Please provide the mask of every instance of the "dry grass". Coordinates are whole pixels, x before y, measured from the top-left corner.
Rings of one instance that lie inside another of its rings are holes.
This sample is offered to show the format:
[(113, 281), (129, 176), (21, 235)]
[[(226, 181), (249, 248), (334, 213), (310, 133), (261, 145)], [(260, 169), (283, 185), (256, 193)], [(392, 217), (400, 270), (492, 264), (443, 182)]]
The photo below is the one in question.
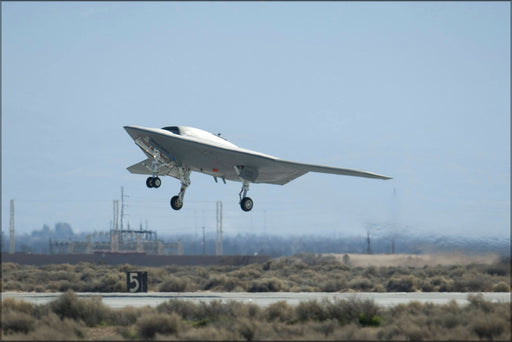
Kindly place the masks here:
[[(463, 257), (458, 255), (436, 257), (420, 255), (411, 256), (397, 255), (350, 255), (349, 265), (339, 261), (344, 257), (299, 254), (293, 257), (283, 257), (270, 260), (262, 264), (255, 264), (244, 266), (181, 266), (149, 267), (125, 265), (114, 266), (83, 263), (76, 265), (50, 265), (38, 267), (8, 263), (2, 263), (2, 291), (64, 292), (70, 290), (77, 292), (126, 292), (126, 271), (148, 271), (148, 291), (172, 292), (195, 291), (248, 292), (342, 292), (351, 291), (374, 292), (400, 291), (449, 292), (482, 292), (487, 291), (510, 292), (510, 258), (499, 260), (494, 256)], [(438, 264), (458, 261), (462, 263), (448, 265)]]
[[(156, 307), (112, 309), (105, 307), (95, 299), (79, 299), (72, 292), (68, 292), (49, 304), (35, 305), (15, 300), (2, 301), (2, 340), (139, 340), (143, 339), (168, 340), (405, 340), (511, 340), (510, 303), (496, 303), (484, 300), (482, 295), (468, 296), (469, 304), (461, 307), (454, 301), (444, 305), (424, 304), (413, 302), (389, 308), (377, 307), (372, 300), (329, 300), (300, 302), (295, 308), (282, 301), (264, 308), (238, 302), (226, 302), (194, 303), (181, 300), (170, 300)], [(94, 308), (94, 315), (103, 317), (103, 320), (86, 318), (91, 314), (90, 308)]]

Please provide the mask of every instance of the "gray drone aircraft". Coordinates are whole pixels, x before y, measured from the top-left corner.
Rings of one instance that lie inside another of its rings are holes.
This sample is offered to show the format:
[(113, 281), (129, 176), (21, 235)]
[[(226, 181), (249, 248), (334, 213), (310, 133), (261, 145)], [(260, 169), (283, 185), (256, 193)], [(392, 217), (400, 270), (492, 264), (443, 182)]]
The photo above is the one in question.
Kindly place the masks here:
[(192, 171), (200, 172), (212, 176), (217, 183), (219, 177), (225, 184), (227, 180), (241, 182), (242, 186), (239, 203), (243, 211), (250, 211), (253, 207), (253, 200), (246, 196), (249, 189), (250, 183), (263, 183), (283, 185), (309, 172), (315, 172), (371, 178), (386, 180), (392, 178), (370, 172), (289, 161), (261, 153), (241, 148), (229, 142), (222, 137), (197, 128), (182, 126), (173, 126), (161, 128), (150, 128), (134, 126), (123, 127), (148, 158), (127, 168), (131, 173), (152, 175), (145, 180), (148, 188), (158, 188), (161, 184), (160, 176), (168, 175), (180, 180), (181, 186), (179, 194), (171, 198), (170, 204), (173, 209), (178, 210), (182, 208), (185, 191), (190, 184), (190, 175)]

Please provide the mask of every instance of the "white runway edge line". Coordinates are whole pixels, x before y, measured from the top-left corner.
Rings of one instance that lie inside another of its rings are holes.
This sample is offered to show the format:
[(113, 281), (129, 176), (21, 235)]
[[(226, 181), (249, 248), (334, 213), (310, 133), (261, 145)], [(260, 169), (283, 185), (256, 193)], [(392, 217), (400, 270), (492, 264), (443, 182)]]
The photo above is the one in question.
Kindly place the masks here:
[[(234, 301), (245, 303), (251, 303), (261, 306), (266, 306), (279, 301), (285, 301), (291, 305), (296, 305), (303, 301), (311, 300), (334, 299), (347, 300), (351, 298), (368, 299), (374, 300), (375, 304), (384, 307), (390, 307), (415, 301), (423, 303), (445, 304), (454, 299), (460, 306), (469, 304), (467, 299), (470, 294), (474, 295), (479, 293), (432, 292), (428, 293), (417, 292), (389, 293), (323, 293), (301, 292), (297, 293), (285, 292), (265, 292), (257, 293), (235, 292), (183, 292), (177, 293), (149, 292), (147, 293), (76, 293), (79, 298), (88, 298), (100, 295), (104, 304), (112, 308), (122, 308), (127, 306), (142, 307), (147, 305), (154, 307), (171, 299), (186, 300), (197, 303), (218, 300), (223, 302)], [(63, 293), (38, 293), (2, 292), (2, 299), (9, 298), (15, 298), (35, 304), (44, 304), (54, 300)], [(511, 293), (505, 293), (483, 292), (483, 299), (495, 302), (511, 302)]]

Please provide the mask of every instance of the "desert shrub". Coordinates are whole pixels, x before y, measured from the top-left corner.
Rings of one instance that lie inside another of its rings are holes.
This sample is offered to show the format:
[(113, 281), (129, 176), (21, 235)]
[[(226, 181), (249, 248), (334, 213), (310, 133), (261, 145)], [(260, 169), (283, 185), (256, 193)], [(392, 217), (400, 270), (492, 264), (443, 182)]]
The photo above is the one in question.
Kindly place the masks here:
[(452, 284), (450, 289), (454, 292), (471, 292), (486, 291), (492, 287), (491, 282), (483, 277), (479, 276), (474, 276), (474, 277), (463, 279), (456, 279)]
[(363, 326), (378, 326), (381, 324), (382, 320), (382, 318), (377, 315), (374, 315), (372, 316), (362, 313), (358, 316), (359, 323)]
[(506, 259), (501, 259), (505, 262), (500, 262), (489, 265), (482, 265), (482, 267), (481, 271), (486, 273), (492, 276), (505, 276), (510, 275), (510, 270), (511, 266), (510, 262), (510, 258), (508, 258), (508, 262), (506, 262)]
[(82, 306), (81, 310), (81, 314), (80, 318), (84, 321), (87, 326), (91, 327), (106, 323), (107, 320), (110, 320), (111, 313), (111, 309), (103, 304), (101, 298), (96, 296), (89, 299), (81, 301)]
[[(505, 326), (506, 322), (500, 320), (500, 321), (487, 317), (478, 319), (473, 326), (473, 331), (477, 334), (480, 339), (485, 338), (491, 340), (494, 338), (499, 337), (505, 330)], [(507, 323), (510, 324), (510, 322)]]
[(274, 278), (267, 278), (265, 279), (257, 280), (252, 282), (247, 291), (250, 292), (278, 292), (282, 290), (283, 288), (283, 283), (280, 279)]
[(159, 287), (159, 292), (184, 292), (190, 289), (190, 282), (188, 278), (180, 278), (172, 276), (171, 276), (165, 280)]
[(477, 295), (470, 294), (467, 298), (470, 303), (470, 307), (484, 312), (487, 313), (492, 312), (494, 307), (493, 303), (484, 299), (482, 293), (475, 294)]
[(256, 324), (257, 323), (246, 318), (240, 318), (242, 319), (237, 319), (232, 326), (231, 330), (238, 333), (242, 338), (248, 341), (252, 341), (253, 340), (257, 330)]
[(400, 328), (395, 325), (387, 325), (378, 331), (377, 336), (378, 340), (390, 341), (395, 339), (396, 336), (400, 335)]
[(368, 266), (363, 272), (363, 276), (367, 278), (374, 277), (378, 276), (377, 275), (377, 270), (375, 266)]
[(337, 321), (335, 320), (330, 319), (317, 323), (312, 327), (315, 332), (319, 333), (325, 337), (326, 337), (333, 333), (339, 325)]
[(183, 319), (188, 320), (194, 320), (198, 317), (196, 304), (189, 301), (183, 300), (171, 299), (166, 302), (159, 304), (156, 308), (158, 312), (163, 313), (172, 314), (170, 313), (175, 313), (182, 317)]
[(243, 283), (236, 278), (232, 277), (228, 277), (225, 275), (220, 275), (222, 276), (217, 276), (210, 279), (204, 286), (204, 290), (216, 290), (231, 291), (235, 289), (243, 289)]
[(348, 287), (355, 290), (367, 291), (371, 290), (374, 286), (374, 284), (372, 280), (365, 278), (357, 278), (352, 280), (348, 283)]
[(434, 285), (431, 280), (432, 279), (426, 279), (422, 281), (420, 286), (419, 286), (422, 292), (433, 292), (434, 290)]
[(286, 301), (281, 301), (274, 303), (270, 304), (264, 311), (264, 316), (267, 321), (272, 321), (277, 320), (281, 322), (284, 322), (292, 320), (294, 316), (294, 308), (287, 304)]
[(230, 304), (223, 303), (219, 300), (214, 300), (208, 303), (200, 302), (196, 311), (197, 317), (199, 320), (208, 321), (214, 321), (220, 319), (227, 318), (231, 318), (235, 317), (235, 315)]
[(51, 281), (46, 284), (46, 286), (47, 290), (53, 292), (58, 292), (58, 290), (60, 286), (60, 282), (56, 281)]
[(26, 334), (33, 329), (35, 320), (28, 314), (23, 312), (17, 311), (7, 310), (2, 312), (2, 329), (6, 334), (13, 333), (22, 333)]
[(259, 306), (251, 303), (247, 305), (248, 313), (248, 317), (251, 318), (258, 318), (262, 310)]
[(41, 318), (41, 320), (35, 322), (34, 328), (26, 334), (18, 335), (10, 335), (8, 339), (12, 340), (16, 339), (23, 340), (38, 340), (61, 341), (65, 341), (81, 339), (85, 338), (83, 327), (81, 324), (69, 319), (62, 320), (51, 311), (49, 314)]
[(82, 272), (80, 276), (80, 281), (85, 282), (89, 282), (93, 280), (95, 276), (95, 273), (92, 271), (88, 269)]
[(95, 281), (93, 287), (92, 292), (122, 292), (126, 291), (126, 282), (125, 275), (121, 273), (107, 273), (101, 277), (99, 281)]
[(112, 313), (110, 320), (113, 325), (127, 326), (131, 326), (135, 324), (138, 318), (141, 314), (140, 310), (137, 309), (131, 306), (128, 306), (121, 309), (119, 309)]
[(389, 292), (414, 292), (416, 289), (417, 279), (413, 276), (402, 276), (398, 278), (392, 278), (387, 282), (386, 289)]
[(207, 326), (199, 329), (190, 329), (186, 331), (182, 332), (180, 330), (180, 339), (185, 340), (208, 341), (229, 341), (240, 340), (240, 336), (237, 334), (224, 328), (220, 328), (212, 326)]
[(66, 292), (68, 290), (74, 290), (76, 289), (72, 288), (72, 284), (68, 281), (66, 280), (62, 280), (64, 281), (60, 281), (59, 289), (59, 292)]
[(75, 320), (80, 319), (83, 313), (82, 310), (82, 305), (75, 293), (72, 291), (67, 291), (67, 292), (58, 297), (58, 298), (50, 303), (50, 307), (53, 312), (58, 315), (61, 319), (65, 318), (69, 318)]
[(366, 299), (362, 299), (355, 297), (353, 297), (348, 300), (342, 300), (334, 299), (334, 301), (324, 301), (329, 318), (337, 320), (341, 324), (347, 324), (352, 322), (359, 321), (362, 316), (363, 321), (369, 320), (371, 321), (374, 316), (378, 316), (380, 312), (378, 307), (373, 300)]
[(388, 266), (390, 267), (385, 267), (380, 270), (381, 274), (382, 275), (386, 277), (395, 277), (396, 275), (397, 279), (399, 276), (410, 275), (411, 271), (411, 269), (406, 267)]
[(33, 310), (34, 306), (30, 303), (23, 300), (18, 300), (14, 298), (4, 298), (6, 299), (2, 299), (1, 303), (2, 307), (2, 311), (4, 310), (8, 310), (22, 312), (22, 313), (31, 314)]
[(348, 285), (347, 285), (346, 281), (338, 279), (334, 280), (329, 280), (320, 284), (320, 291), (325, 292), (337, 292), (343, 289), (346, 289)]
[(320, 321), (327, 320), (328, 314), (322, 305), (316, 300), (309, 300), (304, 302), (300, 302), (295, 309), (296, 316), (299, 321), (308, 321), (306, 320)]
[(458, 265), (453, 265), (453, 267), (450, 267), (449, 274), (449, 275), (451, 278), (455, 278), (462, 277), (466, 271), (464, 266)]
[[(253, 264), (242, 267), (240, 270), (233, 272), (233, 274), (231, 274), (241, 280), (247, 280), (259, 278), (262, 274), (262, 267), (256, 264)], [(270, 262), (271, 261), (267, 261), (266, 264)]]
[(34, 305), (32, 312), (32, 316), (37, 319), (41, 319), (45, 316), (49, 315), (51, 313), (50, 304), (48, 303), (46, 304)]
[(493, 292), (510, 292), (511, 290), (510, 285), (503, 281), (501, 281), (493, 286)]
[(141, 316), (137, 321), (136, 325), (138, 334), (145, 339), (153, 339), (157, 333), (166, 335), (173, 334), (177, 334), (180, 328), (181, 322), (180, 318), (175, 314), (154, 313), (147, 315)]
[(15, 270), (18, 266), (22, 266), (15, 263), (10, 262), (6, 262), (1, 264), (1, 270), (4, 275), (7, 272)]
[(382, 284), (378, 283), (377, 283), (372, 290), (372, 292), (386, 292), (386, 290)]
[(429, 336), (429, 332), (428, 328), (413, 324), (407, 324), (409, 325), (404, 325), (404, 329), (403, 329), (402, 333), (408, 340), (413, 341), (422, 341), (425, 339), (430, 339)]
[(451, 312), (438, 312), (430, 316), (427, 320), (427, 322), (430, 322), (439, 327), (444, 327), (448, 329), (452, 329), (459, 325), (464, 324), (464, 318), (459, 314)]
[(10, 282), (6, 282), (4, 290), (25, 291), (23, 284), (19, 281), (8, 281)]
[(50, 303), (50, 307), (52, 311), (62, 318), (69, 318), (77, 321), (80, 320), (84, 321), (89, 326), (95, 326), (109, 319), (110, 313), (110, 309), (101, 302), (101, 297), (96, 297), (86, 300), (80, 300), (73, 291), (69, 291), (58, 297), (55, 301)]
[(54, 272), (49, 272), (45, 278), (42, 274), (38, 276), (41, 277), (45, 280), (47, 279), (56, 281), (61, 280), (59, 281), (65, 280), (69, 282), (76, 282), (78, 279), (77, 275), (73, 272), (61, 271), (52, 271)]

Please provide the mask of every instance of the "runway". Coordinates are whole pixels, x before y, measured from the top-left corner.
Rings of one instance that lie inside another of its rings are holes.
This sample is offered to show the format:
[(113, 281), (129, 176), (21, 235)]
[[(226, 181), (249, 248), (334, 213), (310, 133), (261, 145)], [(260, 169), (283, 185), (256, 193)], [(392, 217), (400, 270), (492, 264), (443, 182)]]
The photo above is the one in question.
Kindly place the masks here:
[[(253, 293), (239, 292), (187, 292), (177, 293), (149, 292), (147, 293), (76, 293), (79, 298), (89, 298), (95, 296), (101, 296), (103, 303), (112, 308), (122, 308), (128, 306), (138, 307), (149, 306), (154, 307), (171, 299), (188, 300), (196, 303), (217, 300), (225, 302), (234, 301), (245, 303), (253, 303), (263, 307), (279, 301), (285, 301), (291, 305), (297, 305), (302, 301), (327, 299), (331, 300), (335, 298), (345, 300), (352, 298), (372, 299), (378, 306), (389, 307), (414, 301), (423, 303), (430, 302), (434, 304), (445, 304), (454, 299), (460, 305), (465, 305), (469, 303), (467, 299), (469, 294), (475, 293), (432, 292), (428, 293), (417, 292), (409, 293), (362, 293), (346, 293), (278, 292)], [(15, 298), (35, 304), (43, 304), (55, 300), (62, 293), (37, 293), (1, 292), (2, 299), (9, 298)], [(482, 294), (484, 299), (496, 302), (511, 302), (511, 293), (501, 293), (487, 292)]]

